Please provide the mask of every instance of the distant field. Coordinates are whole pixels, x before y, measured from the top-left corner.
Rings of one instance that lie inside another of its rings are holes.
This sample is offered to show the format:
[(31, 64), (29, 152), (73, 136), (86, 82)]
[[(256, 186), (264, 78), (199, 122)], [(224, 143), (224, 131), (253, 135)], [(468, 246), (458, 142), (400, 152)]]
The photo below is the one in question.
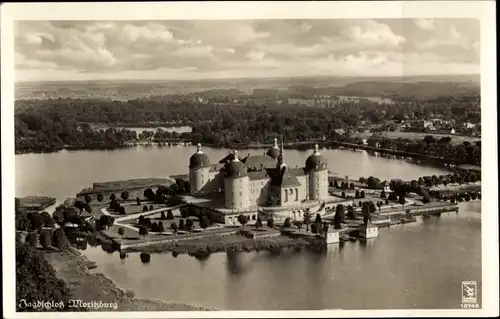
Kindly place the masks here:
[[(428, 135), (431, 135), (439, 139), (443, 137), (448, 136), (452, 138), (451, 143), (454, 144), (460, 144), (465, 141), (474, 142), (482, 140), (480, 137), (468, 136), (461, 136), (449, 134), (424, 133), (412, 132), (383, 132), (381, 133), (377, 133), (388, 138), (395, 139), (400, 138), (420, 140), (421, 139)], [(367, 138), (373, 135), (373, 133), (357, 133), (356, 136), (362, 138)]]

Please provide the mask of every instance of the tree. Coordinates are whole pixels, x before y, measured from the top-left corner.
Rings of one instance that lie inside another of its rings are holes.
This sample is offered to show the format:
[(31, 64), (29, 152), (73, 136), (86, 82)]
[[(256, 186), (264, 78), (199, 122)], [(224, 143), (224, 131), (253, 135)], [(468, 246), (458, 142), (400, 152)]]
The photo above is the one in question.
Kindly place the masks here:
[(107, 229), (113, 225), (115, 220), (115, 218), (111, 216), (107, 215), (101, 215), (100, 219), (100, 224)]
[(156, 222), (152, 222), (151, 225), (151, 232), (158, 232), (158, 224)]
[(340, 221), (342, 222), (344, 221), (345, 207), (343, 204), (339, 204), (338, 206), (337, 204), (336, 211), (336, 215), (339, 215)]
[(84, 197), (85, 203), (88, 204), (92, 201), (92, 199), (90, 195), (88, 194), (87, 193)]
[(318, 225), (317, 223), (313, 223), (312, 225), (311, 223), (311, 232), (314, 234), (318, 233)]
[(174, 234), (177, 234), (178, 227), (176, 223), (175, 222), (171, 223), (170, 229), (171, 228), (173, 230)]
[(128, 200), (129, 196), (129, 192), (126, 190), (125, 190), (121, 193), (121, 197), (124, 201)]
[(151, 256), (149, 253), (144, 253), (144, 252), (140, 254), (140, 258), (143, 263), (148, 263), (150, 262)]
[(113, 193), (112, 193), (109, 198), (110, 200), (111, 201), (116, 200), (116, 195)]
[(160, 220), (165, 220), (166, 218), (165, 213), (163, 210), (160, 215)]
[(291, 227), (291, 218), (289, 217), (287, 217), (284, 222), (284, 227), (289, 228)]
[(192, 219), (186, 219), (185, 226), (184, 225), (185, 230), (190, 231), (194, 228), (194, 224)]
[(256, 221), (255, 226), (258, 230), (259, 229), (263, 227), (263, 223), (261, 218), (262, 217), (258, 216)]
[(303, 216), (303, 224), (307, 225), (306, 226), (306, 231), (309, 231), (309, 225), (311, 222), (311, 215), (310, 210), (311, 209), (307, 208)]
[(27, 216), (31, 226), (32, 231), (33, 230), (40, 230), (43, 225), (44, 225), (44, 221), (40, 213), (36, 212), (29, 212)]
[(56, 248), (62, 249), (67, 246), (67, 239), (64, 230), (61, 228), (57, 228), (59, 229), (55, 229), (53, 233), (52, 240), (53, 246), (58, 247)]
[(295, 220), (293, 223), (297, 228), (298, 230), (299, 228), (299, 232), (302, 228), (303, 224), (303, 222), (299, 220)]
[(33, 248), (36, 248), (37, 244), (37, 236), (36, 232), (31, 232), (27, 234), (25, 240), (25, 244)]
[(147, 205), (144, 205), (143, 208), (143, 212), (147, 212), (148, 210), (148, 209)]
[(177, 227), (181, 230), (184, 230), (185, 228), (185, 223), (184, 219), (180, 219), (179, 222), (179, 227)]
[(102, 193), (100, 193), (97, 195), (97, 199), (100, 204), (102, 202), (104, 198)]
[(200, 217), (199, 222), (200, 228), (205, 229), (208, 227), (209, 223), (208, 217), (205, 215), (204, 215)]
[(136, 200), (136, 205), (139, 206), (141, 205), (141, 201), (139, 197), (137, 197)]
[(354, 220), (356, 219), (356, 215), (355, 208), (353, 206), (349, 205), (348, 204), (347, 211), (347, 215), (349, 219)]
[(274, 227), (274, 220), (271, 216), (269, 219), (268, 217), (267, 223), (267, 227), (272, 228)]
[(43, 222), (43, 226), (51, 228), (55, 227), (54, 226), (55, 222), (51, 215), (48, 212), (44, 211), (40, 214)]
[(404, 205), (406, 202), (404, 195), (401, 194), (399, 197), (398, 202), (400, 204), (404, 206)]
[(147, 227), (146, 229), (144, 226), (141, 226), (139, 229), (139, 234), (144, 237), (142, 238), (145, 239), (145, 237), (148, 233)]
[(53, 214), (52, 216), (54, 220), (57, 224), (62, 225), (64, 224), (64, 215), (62, 210), (58, 210), (56, 209)]
[(125, 215), (126, 214), (126, 210), (124, 206), (120, 206), (119, 211), (121, 215)]
[(50, 230), (44, 230), (40, 232), (40, 235), (39, 240), (41, 245), (44, 249), (48, 249), (51, 245), (51, 238), (52, 234)]
[(316, 214), (315, 221), (317, 223), (322, 223), (322, 219), (320, 214), (318, 214), (320, 213)]
[(329, 228), (329, 227), (328, 223), (326, 221), (324, 222), (323, 223), (322, 228), (325, 235), (325, 237), (328, 232)]
[(109, 209), (114, 210), (114, 212), (117, 208), (118, 203), (116, 199), (114, 199), (110, 201), (109, 204)]
[(156, 199), (156, 195), (152, 189), (151, 188), (147, 188), (144, 192), (143, 194), (146, 199), (150, 201), (155, 201)]
[(182, 207), (180, 210), (181, 216), (182, 218), (186, 218), (189, 217), (189, 212), (187, 208), (186, 207)]
[(123, 227), (119, 227), (118, 229), (118, 233), (123, 239), (123, 236), (125, 232), (124, 228)]
[(238, 216), (238, 221), (242, 226), (243, 228), (244, 226), (248, 221), (247, 216), (242, 214)]
[(364, 204), (362, 208), (363, 219), (363, 223), (366, 225), (371, 219), (370, 206), (369, 204)]
[(165, 231), (164, 227), (163, 222), (160, 221), (158, 224), (158, 232), (160, 233), (164, 233)]
[(371, 201), (369, 203), (369, 210), (371, 214), (375, 213), (377, 209), (375, 204)]
[(172, 210), (169, 209), (167, 212), (167, 214), (166, 219), (169, 220), (173, 220), (174, 218)]
[(341, 229), (341, 217), (339, 213), (337, 211), (334, 217), (334, 229)]
[(429, 203), (430, 201), (430, 196), (427, 194), (426, 193), (423, 197), (422, 202), (425, 203)]
[(142, 215), (140, 215), (138, 219), (138, 221), (139, 225), (143, 225), (145, 222), (145, 217)]

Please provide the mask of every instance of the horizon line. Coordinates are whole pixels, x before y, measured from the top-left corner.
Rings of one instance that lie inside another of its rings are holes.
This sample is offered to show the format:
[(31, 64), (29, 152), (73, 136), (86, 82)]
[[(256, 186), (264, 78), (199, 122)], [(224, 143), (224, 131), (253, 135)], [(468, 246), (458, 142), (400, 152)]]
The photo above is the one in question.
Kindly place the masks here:
[(27, 79), (23, 80), (14, 80), (14, 84), (23, 83), (42, 83), (73, 82), (88, 82), (111, 81), (160, 81), (183, 82), (206, 81), (222, 81), (226, 80), (249, 79), (259, 80), (260, 79), (281, 79), (320, 78), (396, 78), (439, 77), (447, 76), (450, 77), (473, 76), (480, 76), (482, 73), (465, 73), (463, 74), (429, 74), (407, 75), (314, 75), (292, 76), (272, 76), (256, 77), (248, 76), (250, 77), (239, 76), (235, 77), (213, 78), (208, 77), (187, 79), (161, 79), (155, 78), (145, 79), (136, 79), (130, 78), (126, 79), (122, 78), (110, 79), (92, 79), (88, 80), (76, 79), (54, 80), (31, 80)]

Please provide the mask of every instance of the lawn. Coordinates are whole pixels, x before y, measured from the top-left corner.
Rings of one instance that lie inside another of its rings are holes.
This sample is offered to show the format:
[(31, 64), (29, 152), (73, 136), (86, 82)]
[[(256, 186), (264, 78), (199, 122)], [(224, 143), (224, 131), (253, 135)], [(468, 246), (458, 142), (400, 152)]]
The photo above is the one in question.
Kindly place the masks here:
[(134, 179), (118, 181), (103, 182), (93, 183), (92, 187), (83, 190), (77, 195), (92, 194), (96, 194), (100, 193), (107, 194), (114, 192), (119, 194), (124, 190), (135, 191), (141, 188), (143, 192), (147, 187), (155, 188), (161, 185), (169, 186), (175, 182), (171, 179), (149, 178), (144, 179)]
[[(466, 136), (462, 136), (450, 134), (438, 134), (430, 132), (431, 133), (407, 132), (382, 132), (376, 134), (380, 134), (385, 137), (393, 139), (402, 138), (406, 139), (421, 140), (426, 136), (431, 135), (438, 139), (448, 136), (451, 137), (451, 144), (461, 144), (465, 141), (468, 141), (472, 143), (481, 140), (481, 137)], [(356, 137), (364, 138), (368, 138), (374, 134), (372, 133), (357, 133)]]

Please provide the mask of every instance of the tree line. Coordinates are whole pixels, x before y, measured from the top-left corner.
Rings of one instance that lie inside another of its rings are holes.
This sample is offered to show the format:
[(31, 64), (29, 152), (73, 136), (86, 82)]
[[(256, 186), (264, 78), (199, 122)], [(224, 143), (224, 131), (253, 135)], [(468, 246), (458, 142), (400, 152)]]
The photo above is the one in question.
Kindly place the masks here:
[[(476, 121), (480, 112), (475, 99), (460, 99), (406, 102), (392, 105), (384, 105), (366, 100), (358, 102), (346, 101), (329, 108), (274, 104), (265, 105), (211, 104), (201, 104), (185, 101), (177, 103), (152, 99), (138, 99), (126, 101), (71, 99), (54, 99), (50, 100), (16, 100), (15, 117), (15, 143), (17, 152), (42, 150), (51, 151), (68, 145), (82, 148), (119, 147), (130, 141), (138, 141), (139, 137), (135, 132), (123, 129), (93, 129), (92, 125), (97, 123), (112, 124), (175, 123), (181, 125), (189, 125), (194, 127), (189, 139), (194, 143), (200, 142), (216, 146), (226, 147), (270, 142), (278, 134), (283, 134), (286, 141), (306, 141), (323, 137), (330, 139), (337, 136), (335, 129), (341, 128), (348, 129), (357, 127), (362, 120), (370, 124), (379, 124), (391, 119), (409, 114), (413, 115), (434, 114), (459, 121), (472, 118)], [(152, 136), (147, 133), (139, 138), (188, 138), (188, 134), (178, 135), (171, 133), (161, 132)]]

